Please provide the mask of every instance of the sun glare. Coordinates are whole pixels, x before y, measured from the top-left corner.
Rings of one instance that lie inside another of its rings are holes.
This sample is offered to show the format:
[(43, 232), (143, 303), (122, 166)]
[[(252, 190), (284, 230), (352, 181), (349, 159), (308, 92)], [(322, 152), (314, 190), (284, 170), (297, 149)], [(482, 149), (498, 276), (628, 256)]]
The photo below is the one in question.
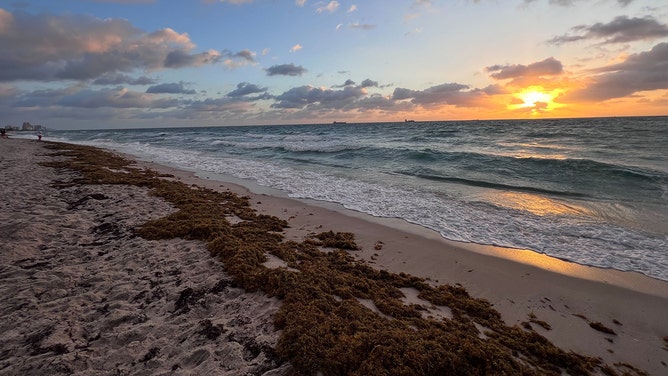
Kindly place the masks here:
[(559, 94), (559, 90), (557, 89), (550, 91), (545, 90), (542, 86), (531, 86), (521, 90), (513, 95), (516, 99), (514, 103), (509, 106), (509, 109), (518, 110), (524, 109), (526, 110), (530, 110), (532, 114), (536, 114), (550, 111), (559, 106), (553, 102), (554, 98)]
[(524, 107), (534, 107), (539, 103), (543, 103), (547, 104), (550, 103), (553, 98), (553, 96), (549, 94), (537, 91), (530, 91), (519, 94), (519, 97), (525, 102), (521, 105)]

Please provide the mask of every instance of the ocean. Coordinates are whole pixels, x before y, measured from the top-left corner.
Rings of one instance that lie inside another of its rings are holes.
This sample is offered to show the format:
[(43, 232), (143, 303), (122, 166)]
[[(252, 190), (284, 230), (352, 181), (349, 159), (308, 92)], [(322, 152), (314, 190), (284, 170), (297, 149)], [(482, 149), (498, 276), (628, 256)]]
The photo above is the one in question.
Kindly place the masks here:
[(46, 132), (45, 139), (97, 146), (131, 154), (138, 158), (214, 176), (229, 176), (281, 191), (291, 197), (326, 201), (375, 216), (398, 218), (436, 231), (451, 240), (531, 250), (580, 264), (638, 272), (668, 282), (668, 117), (636, 117), (535, 120), (463, 121), (212, 127), (53, 131)]

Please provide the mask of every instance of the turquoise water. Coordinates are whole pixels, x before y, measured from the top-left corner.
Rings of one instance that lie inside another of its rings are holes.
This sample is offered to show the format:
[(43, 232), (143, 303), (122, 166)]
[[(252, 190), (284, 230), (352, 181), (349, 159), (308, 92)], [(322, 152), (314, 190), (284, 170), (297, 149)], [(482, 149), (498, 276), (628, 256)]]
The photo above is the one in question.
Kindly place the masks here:
[(668, 281), (668, 118), (664, 117), (628, 118), (347, 124), (70, 131), (49, 131), (47, 139), (80, 143), (114, 149), (146, 159), (190, 170), (233, 176), (284, 191), (291, 196), (339, 203), (348, 208), (376, 216), (401, 218), (434, 230), (448, 239), (532, 250), (587, 265), (635, 271)]

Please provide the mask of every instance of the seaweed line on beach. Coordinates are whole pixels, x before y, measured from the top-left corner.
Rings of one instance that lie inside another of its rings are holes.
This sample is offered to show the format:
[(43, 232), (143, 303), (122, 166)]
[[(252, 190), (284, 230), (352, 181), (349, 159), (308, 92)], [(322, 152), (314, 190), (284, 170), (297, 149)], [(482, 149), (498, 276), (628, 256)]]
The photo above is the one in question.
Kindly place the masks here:
[[(177, 210), (165, 217), (147, 222), (135, 229), (137, 235), (151, 240), (178, 238), (205, 241), (211, 255), (219, 259), (236, 284), (249, 292), (260, 291), (283, 301), (273, 323), (282, 334), (273, 353), (278, 358), (291, 364), (293, 374), (354, 375), (386, 374), (391, 375), (454, 375), (499, 374), (552, 375), (625, 374), (638, 375), (646, 373), (626, 364), (606, 365), (599, 359), (561, 350), (532, 329), (506, 325), (499, 314), (488, 301), (472, 297), (459, 285), (436, 285), (420, 278), (375, 269), (351, 256), (348, 252), (357, 248), (352, 234), (325, 232), (299, 242), (285, 241), (282, 232), (289, 223), (276, 217), (257, 214), (248, 199), (227, 191), (221, 192), (186, 184), (148, 169), (138, 168), (126, 159), (107, 151), (85, 146), (49, 143), (48, 148), (55, 150), (54, 155), (70, 157), (43, 164), (50, 167), (79, 171), (81, 176), (71, 181), (53, 182), (55, 186), (87, 184), (123, 184), (150, 188), (152, 193), (172, 204)], [(440, 319), (425, 316), (424, 312), (435, 307), (448, 307), (453, 317)], [(423, 304), (405, 304), (402, 289), (416, 289)], [(269, 268), (265, 264), (269, 253), (287, 263), (287, 267)], [(219, 335), (216, 330), (205, 322), (203, 331), (209, 335)], [(371, 310), (362, 302), (370, 302), (378, 311)]]

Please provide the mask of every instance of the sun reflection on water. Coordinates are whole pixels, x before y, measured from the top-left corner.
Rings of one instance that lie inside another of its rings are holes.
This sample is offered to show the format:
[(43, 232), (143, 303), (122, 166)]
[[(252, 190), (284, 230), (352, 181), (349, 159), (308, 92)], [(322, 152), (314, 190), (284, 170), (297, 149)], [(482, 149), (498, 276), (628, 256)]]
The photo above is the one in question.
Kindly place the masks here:
[(495, 192), (489, 194), (488, 200), (499, 206), (529, 212), (535, 215), (544, 216), (556, 216), (579, 215), (584, 215), (591, 214), (589, 210), (583, 207), (569, 203), (568, 204), (539, 195), (519, 192)]

